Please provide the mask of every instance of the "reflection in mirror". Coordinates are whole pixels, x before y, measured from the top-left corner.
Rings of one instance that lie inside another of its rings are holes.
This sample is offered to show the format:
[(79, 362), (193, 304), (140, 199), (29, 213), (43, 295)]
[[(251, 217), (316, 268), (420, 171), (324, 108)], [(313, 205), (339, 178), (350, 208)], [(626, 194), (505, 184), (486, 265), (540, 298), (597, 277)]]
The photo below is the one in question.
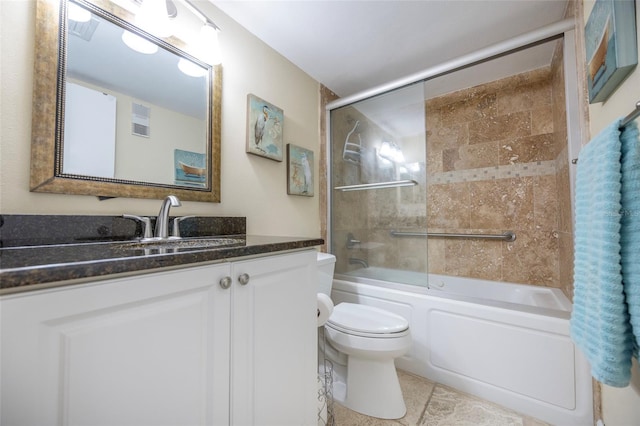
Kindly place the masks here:
[[(149, 198), (161, 198), (170, 192), (185, 200), (219, 201), (219, 149), (220, 67), (206, 64), (178, 49), (173, 45), (142, 32), (128, 22), (131, 18), (126, 11), (103, 0), (95, 0), (102, 8), (106, 3), (111, 13), (83, 0), (71, 0), (57, 4), (59, 0), (39, 0), (36, 49), (50, 53), (37, 58), (52, 56), (53, 47), (42, 48), (54, 33), (50, 22), (46, 30), (39, 25), (41, 16), (59, 6), (68, 16), (62, 23), (59, 43), (55, 43), (60, 59), (56, 95), (57, 116), (53, 144), (47, 139), (52, 136), (51, 127), (35, 128), (32, 146), (32, 187), (34, 191)], [(34, 94), (34, 124), (42, 109), (42, 103), (51, 102), (51, 87), (47, 86), (39, 90), (36, 83)], [(55, 168), (51, 177), (38, 163), (43, 156), (50, 156), (49, 149), (53, 149)], [(51, 82), (50, 70), (36, 64), (36, 79)], [(133, 38), (142, 41), (149, 50), (131, 46), (127, 40)], [(41, 117), (43, 124), (50, 123), (50, 117)]]
[[(68, 10), (73, 6), (89, 14), (90, 18), (87, 22), (75, 21), (72, 14), (68, 13), (68, 28), (64, 135), (63, 140), (63, 174), (75, 174), (134, 181), (206, 187), (205, 165), (207, 130), (207, 100), (208, 74), (203, 66), (193, 61), (187, 62), (200, 71), (199, 76), (186, 75), (177, 67), (181, 57), (165, 48), (157, 46), (71, 1)], [(156, 49), (152, 54), (143, 53), (128, 46), (122, 39), (128, 34)], [(200, 174), (188, 173), (180, 165), (189, 171), (200, 170)]]

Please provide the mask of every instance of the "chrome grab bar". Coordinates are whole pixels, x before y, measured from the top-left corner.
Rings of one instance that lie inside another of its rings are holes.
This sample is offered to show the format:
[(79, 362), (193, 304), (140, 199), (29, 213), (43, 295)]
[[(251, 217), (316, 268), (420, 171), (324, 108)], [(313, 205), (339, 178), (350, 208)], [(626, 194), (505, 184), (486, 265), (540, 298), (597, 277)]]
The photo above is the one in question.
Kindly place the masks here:
[(418, 185), (418, 182), (414, 180), (399, 180), (397, 181), (392, 181), (373, 183), (351, 185), (334, 187), (335, 190), (346, 191), (354, 191), (374, 189), (391, 188), (397, 187), (412, 186)]
[(508, 242), (512, 242), (516, 240), (516, 235), (513, 231), (508, 231), (503, 234), (473, 234), (451, 233), (439, 233), (417, 232), (390, 231), (391, 235), (395, 237), (424, 237), (447, 238), (470, 239), (479, 239), (502, 240)]

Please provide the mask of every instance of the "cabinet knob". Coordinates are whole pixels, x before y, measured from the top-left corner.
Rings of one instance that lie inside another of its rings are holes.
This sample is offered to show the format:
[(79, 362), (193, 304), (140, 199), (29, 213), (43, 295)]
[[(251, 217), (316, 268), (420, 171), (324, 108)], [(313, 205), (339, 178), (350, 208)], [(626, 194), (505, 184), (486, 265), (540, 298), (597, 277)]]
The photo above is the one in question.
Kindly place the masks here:
[(250, 278), (249, 274), (245, 273), (243, 273), (238, 277), (238, 281), (239, 281), (241, 285), (245, 285), (249, 283)]
[(220, 279), (220, 283), (219, 281), (220, 286), (224, 289), (228, 289), (231, 286), (232, 282), (232, 278), (228, 276), (223, 277), (225, 278)]

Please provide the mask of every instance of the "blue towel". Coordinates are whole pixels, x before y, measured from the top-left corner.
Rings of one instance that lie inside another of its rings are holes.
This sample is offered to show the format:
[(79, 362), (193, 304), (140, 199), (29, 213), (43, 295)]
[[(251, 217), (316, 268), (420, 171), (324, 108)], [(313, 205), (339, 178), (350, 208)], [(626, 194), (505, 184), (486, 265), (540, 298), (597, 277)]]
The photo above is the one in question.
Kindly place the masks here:
[(570, 325), (572, 338), (581, 349), (591, 364), (593, 378), (610, 386), (623, 387), (629, 385), (632, 352), (635, 346), (624, 289), (621, 251), (622, 187), (622, 170), (621, 166), (622, 146), (619, 129), (620, 119), (606, 128), (581, 150), (577, 167), (575, 212), (576, 218), (575, 241), (574, 302)]
[(622, 177), (621, 182), (622, 186), (621, 195), (622, 212), (621, 223), (621, 261), (623, 282), (634, 339), (634, 356), (638, 359), (638, 351), (640, 344), (640, 137), (640, 133), (635, 122), (628, 123), (621, 136), (621, 171)]

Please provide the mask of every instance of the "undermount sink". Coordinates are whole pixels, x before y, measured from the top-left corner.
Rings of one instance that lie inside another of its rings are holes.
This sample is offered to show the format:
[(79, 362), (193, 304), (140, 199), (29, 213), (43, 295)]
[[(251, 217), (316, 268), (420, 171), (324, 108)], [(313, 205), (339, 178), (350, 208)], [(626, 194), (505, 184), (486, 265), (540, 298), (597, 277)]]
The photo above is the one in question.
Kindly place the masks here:
[(245, 246), (246, 240), (242, 238), (208, 237), (204, 238), (182, 238), (157, 240), (137, 241), (118, 244), (118, 249), (127, 249), (131, 250), (148, 249), (154, 249), (158, 250), (165, 249), (186, 249), (209, 248), (218, 248), (238, 246)]

